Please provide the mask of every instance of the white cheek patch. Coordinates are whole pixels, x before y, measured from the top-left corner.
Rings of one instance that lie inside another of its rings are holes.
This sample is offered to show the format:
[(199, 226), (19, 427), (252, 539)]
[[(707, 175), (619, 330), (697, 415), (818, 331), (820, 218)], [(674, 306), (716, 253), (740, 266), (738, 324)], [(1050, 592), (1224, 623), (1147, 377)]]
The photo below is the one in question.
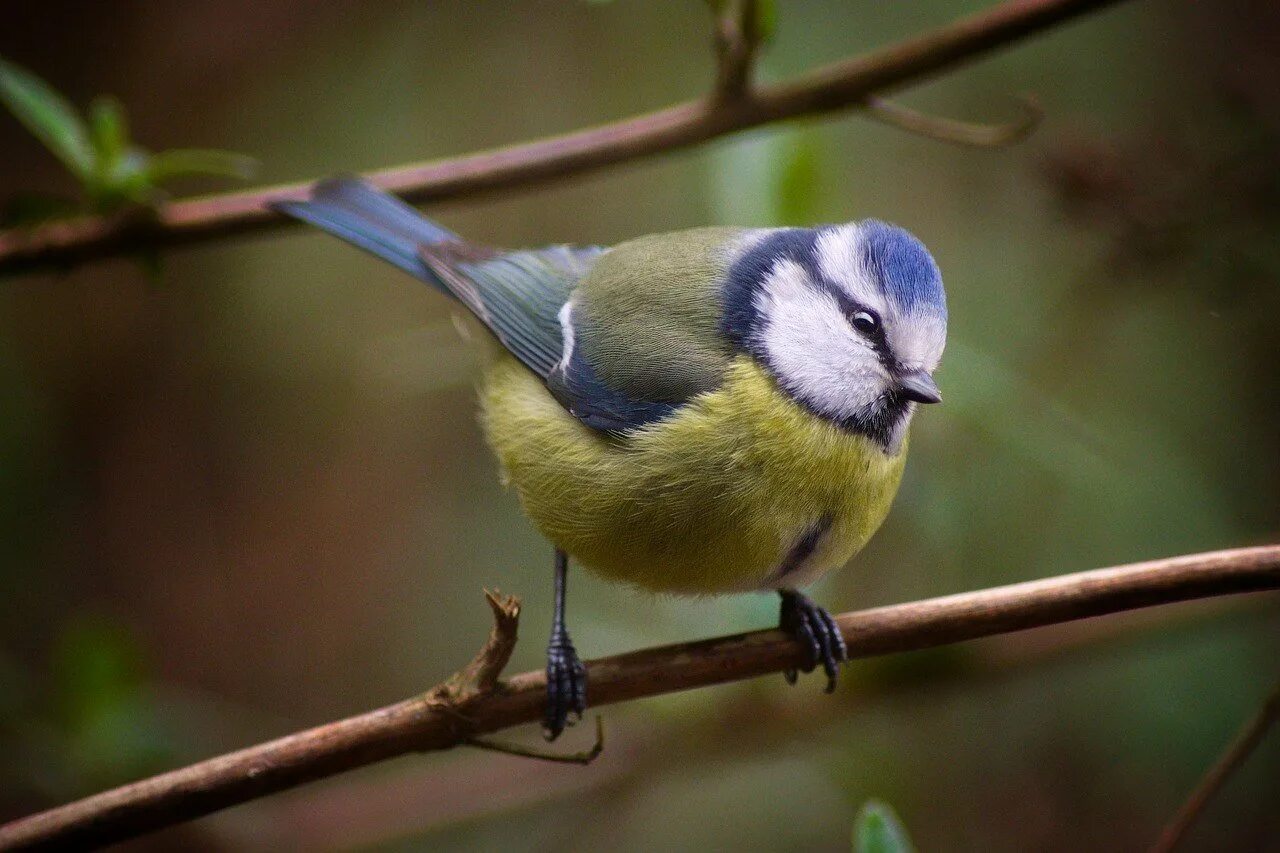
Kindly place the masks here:
[(816, 242), (816, 253), (820, 272), (827, 281), (841, 288), (847, 295), (860, 304), (875, 311), (882, 316), (887, 312), (883, 295), (866, 268), (862, 258), (862, 239), (858, 223), (851, 223), (821, 233)]
[(803, 268), (794, 262), (783, 260), (776, 263), (757, 293), (756, 306), (764, 322), (758, 339), (773, 370), (789, 392), (822, 413), (839, 418), (848, 417), (863, 411), (887, 390), (889, 379), (873, 347), (852, 330), (836, 300), (811, 284)]

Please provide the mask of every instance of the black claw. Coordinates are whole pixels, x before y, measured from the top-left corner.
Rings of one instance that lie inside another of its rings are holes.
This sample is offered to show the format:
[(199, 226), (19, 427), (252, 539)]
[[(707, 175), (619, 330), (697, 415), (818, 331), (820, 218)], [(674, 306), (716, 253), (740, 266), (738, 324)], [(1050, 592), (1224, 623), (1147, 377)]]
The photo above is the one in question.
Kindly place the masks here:
[(820, 622), (814, 618), (814, 614), (804, 609), (800, 609), (798, 623), (799, 627), (796, 636), (807, 643), (807, 657), (802, 672), (807, 673), (812, 672), (824, 652), (822, 630)]
[(543, 733), (547, 740), (553, 741), (570, 725), (582, 718), (586, 705), (586, 671), (566, 633), (554, 639), (547, 649), (547, 702), (544, 717)]
[(823, 637), (821, 644), (823, 651), (822, 660), (824, 672), (829, 680), (825, 692), (830, 693), (834, 691), (836, 686), (839, 665), (848, 659), (847, 650), (841, 633), (830, 614), (823, 609), (817, 608), (812, 620), (821, 626)]
[[(793, 590), (781, 590), (780, 628), (803, 644), (806, 654), (805, 664), (799, 669), (806, 673), (811, 672), (820, 662), (827, 679), (826, 693), (832, 693), (836, 687), (839, 665), (848, 659), (847, 649), (840, 631), (830, 614), (803, 594)], [(795, 684), (798, 676), (795, 669), (783, 671), (788, 684)]]
[(574, 660), (572, 684), (572, 708), (575, 714), (575, 722), (581, 720), (586, 710), (586, 683), (587, 679), (585, 667), (575, 654)]

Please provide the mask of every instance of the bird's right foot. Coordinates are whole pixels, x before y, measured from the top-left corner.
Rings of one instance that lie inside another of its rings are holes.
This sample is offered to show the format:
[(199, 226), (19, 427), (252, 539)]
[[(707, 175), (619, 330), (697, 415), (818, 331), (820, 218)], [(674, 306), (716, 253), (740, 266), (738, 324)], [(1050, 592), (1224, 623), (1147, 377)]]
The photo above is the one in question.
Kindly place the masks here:
[[(839, 665), (848, 660), (848, 653), (841, 631), (830, 614), (804, 594), (794, 590), (778, 590), (781, 597), (780, 628), (803, 644), (806, 654), (806, 661), (801, 671), (809, 673), (820, 663), (828, 680), (826, 692), (830, 693), (834, 691), (837, 681)], [(788, 684), (794, 684), (799, 676), (795, 668), (783, 672)]]

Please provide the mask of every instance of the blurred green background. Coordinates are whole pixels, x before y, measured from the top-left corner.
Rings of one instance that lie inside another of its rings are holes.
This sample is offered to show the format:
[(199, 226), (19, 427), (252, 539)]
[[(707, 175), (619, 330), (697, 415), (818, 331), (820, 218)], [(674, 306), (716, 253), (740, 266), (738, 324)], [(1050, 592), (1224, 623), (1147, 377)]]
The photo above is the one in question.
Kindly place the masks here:
[[(551, 553), (498, 482), (473, 414), (480, 358), (456, 335), (444, 300), (335, 240), (300, 230), (173, 253), (154, 280), (128, 260), (2, 282), (0, 300), (0, 819), (399, 698), (434, 684), (470, 657), (489, 628), (482, 585), (524, 597), (524, 638), (512, 668), (539, 668), (549, 618)], [(541, 189), (432, 209), (448, 227), (495, 245), (617, 241), (638, 234), (704, 224), (806, 224), (877, 216), (909, 227), (933, 249), (949, 287), (952, 335), (939, 377), (947, 403), (920, 416), (897, 509), (862, 556), (815, 592), (838, 611), (1184, 552), (1277, 540), (1280, 535), (1280, 88), (1280, 7), (1262, 0), (1141, 0), (1073, 23), (900, 95), (904, 103), (950, 116), (999, 120), (1014, 114), (1009, 93), (1036, 92), (1048, 118), (1032, 139), (1010, 150), (971, 150), (907, 135), (852, 115), (782, 125)], [(1275, 595), (1179, 606), (853, 665), (834, 698), (812, 677), (790, 691), (779, 677), (605, 709), (610, 746), (591, 768), (554, 766), (469, 750), (401, 759), (223, 813), (135, 844), (135, 849), (847, 849), (854, 813), (869, 796), (892, 802), (922, 850), (1134, 850), (1146, 845), (1277, 677), (1280, 612)], [(628, 115), (701, 94), (712, 80), (708, 17), (702, 2), (400, 2), (317, 4), (293, 0), (88, 3), (5, 4), (0, 54), (33, 69), (80, 104), (105, 91), (126, 103), (137, 139), (152, 147), (221, 147), (259, 156), (265, 181), (295, 180), (468, 152)], [(576, 643), (586, 656), (775, 624), (776, 598), (762, 595), (693, 602), (654, 598), (576, 575), (569, 610)], [(921, 30), (984, 4), (786, 1), (760, 73), (773, 80)], [(1190, 849), (1280, 851), (1280, 737), (1271, 737), (1210, 807)], [(0, 115), (0, 196), (72, 188), (56, 162), (8, 116)]]

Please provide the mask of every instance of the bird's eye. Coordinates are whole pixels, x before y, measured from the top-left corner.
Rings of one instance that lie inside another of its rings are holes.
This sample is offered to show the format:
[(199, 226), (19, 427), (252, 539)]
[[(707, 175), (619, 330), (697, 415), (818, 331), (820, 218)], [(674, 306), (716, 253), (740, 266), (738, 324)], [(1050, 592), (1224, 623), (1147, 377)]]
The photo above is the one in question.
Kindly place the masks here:
[(858, 311), (849, 319), (854, 328), (860, 332), (867, 335), (873, 334), (879, 326), (879, 322), (875, 315), (867, 311)]

